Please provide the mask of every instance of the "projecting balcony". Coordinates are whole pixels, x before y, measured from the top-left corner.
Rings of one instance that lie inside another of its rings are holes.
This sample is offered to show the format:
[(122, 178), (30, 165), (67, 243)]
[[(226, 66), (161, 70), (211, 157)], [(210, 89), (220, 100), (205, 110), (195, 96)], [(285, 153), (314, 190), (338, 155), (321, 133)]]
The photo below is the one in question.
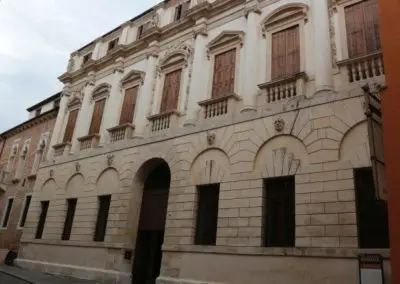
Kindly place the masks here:
[(91, 134), (93, 135), (88, 135), (77, 139), (80, 143), (80, 149), (81, 151), (90, 149), (98, 147), (100, 138), (101, 137), (97, 134)]
[(381, 52), (376, 52), (370, 54), (349, 59), (341, 61), (337, 63), (342, 72), (345, 72), (347, 76), (350, 83), (355, 83), (362, 82), (369, 79), (375, 79), (379, 83), (384, 83), (384, 67), (383, 56)]
[(69, 142), (63, 142), (65, 143), (58, 144), (53, 146), (54, 152), (54, 157), (58, 157), (63, 156), (69, 153), (69, 152), (71, 148), (71, 143)]
[(198, 104), (202, 107), (203, 111), (202, 119), (210, 119), (218, 117), (226, 116), (229, 114), (234, 114), (237, 103), (240, 99), (236, 94), (229, 94), (229, 95), (213, 98), (199, 102)]
[(261, 91), (261, 96), (264, 102), (264, 97), (266, 103), (272, 103), (277, 101), (281, 101), (299, 96), (305, 95), (305, 85), (307, 78), (306, 73), (302, 72), (282, 78), (280, 78), (263, 84), (257, 85)]
[(107, 131), (109, 132), (110, 136), (110, 143), (115, 144), (113, 143), (117, 143), (121, 141), (128, 140), (133, 138), (133, 133), (135, 128), (132, 124), (126, 123), (128, 124), (124, 124), (108, 129)]
[(178, 125), (180, 114), (177, 110), (171, 110), (166, 112), (155, 115), (148, 117), (148, 119), (151, 123), (151, 132), (153, 133), (158, 132), (172, 128), (176, 127)]

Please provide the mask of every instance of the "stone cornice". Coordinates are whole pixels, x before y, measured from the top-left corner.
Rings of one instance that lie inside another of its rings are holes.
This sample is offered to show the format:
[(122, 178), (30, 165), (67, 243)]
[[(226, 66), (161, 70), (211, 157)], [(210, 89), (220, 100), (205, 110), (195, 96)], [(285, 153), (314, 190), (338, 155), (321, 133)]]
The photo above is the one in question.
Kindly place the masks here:
[[(174, 23), (169, 24), (160, 28), (156, 27), (151, 28), (144, 32), (143, 36), (139, 39), (127, 45), (120, 45), (116, 50), (100, 59), (94, 61), (90, 64), (82, 67), (78, 70), (73, 72), (67, 72), (61, 75), (58, 79), (65, 84), (74, 82), (84, 78), (91, 71), (97, 72), (114, 63), (117, 58), (126, 58), (148, 48), (149, 44), (155, 41), (161, 42), (181, 32), (194, 27), (197, 19), (214, 17), (237, 6), (245, 3), (245, 0), (217, 0), (211, 4), (206, 1), (190, 9), (187, 14), (186, 18)], [(146, 18), (150, 17), (146, 14)]]
[(1, 138), (5, 139), (13, 136), (37, 125), (48, 121), (52, 119), (57, 117), (58, 112), (59, 108), (55, 108), (38, 116), (31, 119), (19, 125), (18, 125), (11, 129), (1, 134), (0, 135)]

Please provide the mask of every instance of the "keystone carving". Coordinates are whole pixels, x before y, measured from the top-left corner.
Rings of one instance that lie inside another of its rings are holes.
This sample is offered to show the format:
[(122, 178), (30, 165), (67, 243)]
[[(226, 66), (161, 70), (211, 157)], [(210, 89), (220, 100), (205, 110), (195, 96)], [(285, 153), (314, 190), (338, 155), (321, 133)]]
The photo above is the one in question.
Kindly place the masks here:
[(114, 155), (110, 154), (108, 155), (107, 156), (107, 164), (110, 168), (111, 167), (114, 161)]
[(78, 162), (76, 162), (75, 165), (76, 172), (80, 172), (81, 166), (82, 165)]
[(216, 134), (212, 132), (210, 133), (208, 133), (207, 136), (207, 140), (208, 146), (213, 146), (215, 144)]
[(274, 125), (274, 127), (277, 132), (281, 132), (283, 131), (285, 126), (285, 121), (281, 118), (277, 118), (279, 119), (275, 120)]

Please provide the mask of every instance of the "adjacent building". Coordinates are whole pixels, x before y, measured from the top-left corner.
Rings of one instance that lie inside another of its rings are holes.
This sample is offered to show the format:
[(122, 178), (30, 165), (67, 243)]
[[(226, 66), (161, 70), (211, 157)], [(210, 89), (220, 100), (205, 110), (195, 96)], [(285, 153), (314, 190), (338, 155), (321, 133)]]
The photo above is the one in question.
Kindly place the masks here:
[(400, 2), (391, 0), (380, 0), (379, 3), (381, 15), (385, 15), (380, 18), (382, 39), (382, 46), (385, 51), (384, 58), (384, 63), (387, 75), (387, 87), (382, 94), (384, 133), (384, 139), (387, 185), (389, 209), (391, 251), (393, 278), (393, 283), (400, 283), (400, 231), (398, 226), (399, 222), (398, 218), (399, 214), (400, 191), (398, 189), (399, 180), (397, 160), (400, 158), (400, 153), (397, 148), (400, 141), (400, 137), (398, 134), (398, 126), (396, 122), (399, 121), (399, 116), (398, 107), (400, 104), (400, 83), (398, 79), (400, 75), (398, 68), (400, 61), (400, 57), (398, 53), (400, 49), (400, 34), (391, 32), (399, 27), (398, 18), (400, 11)]
[(38, 171), (21, 245), (18, 263), (27, 268), (76, 277), (121, 283), (176, 283), (262, 283), (267, 279), (272, 283), (357, 283), (359, 274), (357, 257), (361, 253), (380, 253), (384, 258), (385, 280), (391, 281), (386, 201), (379, 199), (373, 182), (363, 86), (374, 83), (385, 85), (376, 0), (303, 0), (249, 1), (242, 0), (188, 1), (175, 0), (162, 2), (71, 54), (67, 72), (58, 78), (65, 84), (47, 158)]
[(61, 93), (58, 93), (33, 106), (28, 108), (29, 116), (28, 120), (0, 134), (0, 214), (1, 218), (0, 229), (0, 256), (2, 261), (9, 250), (18, 248), (23, 229), (25, 225), (29, 207), (31, 203), (33, 187), (40, 163), (45, 160), (45, 154), (49, 146), (51, 135), (58, 112)]

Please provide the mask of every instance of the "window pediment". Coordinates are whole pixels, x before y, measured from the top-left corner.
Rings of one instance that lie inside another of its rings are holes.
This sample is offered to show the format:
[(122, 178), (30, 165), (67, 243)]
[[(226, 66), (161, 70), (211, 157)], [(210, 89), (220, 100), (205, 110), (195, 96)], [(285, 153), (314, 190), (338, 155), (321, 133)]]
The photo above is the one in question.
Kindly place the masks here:
[(243, 45), (243, 42), (245, 33), (242, 31), (224, 31), (214, 39), (207, 45), (208, 53), (211, 53), (216, 50), (227, 45), (231, 45), (238, 44)]
[(308, 10), (309, 9), (307, 5), (299, 3), (295, 4), (290, 4), (284, 5), (273, 12), (266, 17), (262, 22), (262, 26), (263, 34), (269, 29), (273, 28), (287, 22), (287, 21), (298, 20), (302, 19), (307, 20)]
[(120, 82), (121, 87), (122, 86), (133, 85), (139, 84), (137, 85), (142, 85), (144, 82), (145, 76), (145, 72), (136, 70), (132, 70), (124, 76)]
[(109, 95), (111, 89), (111, 85), (110, 85), (106, 83), (103, 83), (94, 88), (94, 89), (92, 93), (92, 98), (93, 100), (97, 100), (105, 97)]
[(178, 67), (187, 67), (189, 59), (193, 53), (193, 51), (191, 47), (185, 44), (178, 46), (167, 52), (163, 58), (161, 59), (159, 67), (159, 72), (162, 72), (171, 68)]
[(71, 95), (68, 101), (68, 109), (79, 107), (80, 107), (81, 104), (83, 99), (84, 93), (83, 94), (83, 89), (76, 89), (71, 92)]

